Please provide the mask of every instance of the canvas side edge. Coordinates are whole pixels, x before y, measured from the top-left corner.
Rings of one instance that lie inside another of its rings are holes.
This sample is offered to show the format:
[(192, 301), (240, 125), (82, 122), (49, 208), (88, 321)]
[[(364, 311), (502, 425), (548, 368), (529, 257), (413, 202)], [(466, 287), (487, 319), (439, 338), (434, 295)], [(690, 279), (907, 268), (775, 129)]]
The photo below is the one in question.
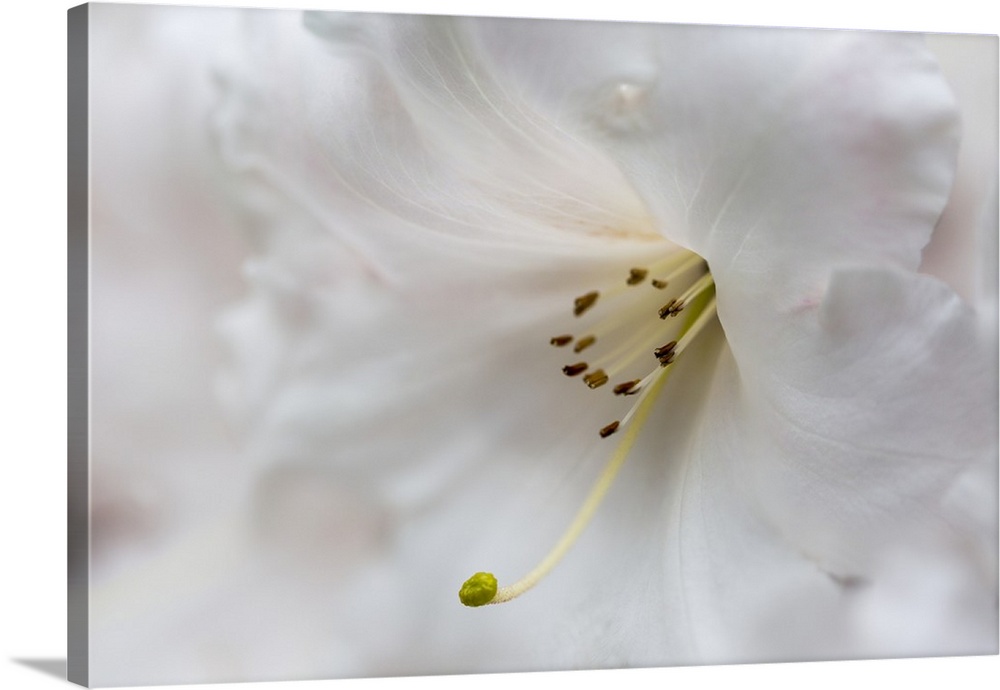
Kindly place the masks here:
[(80, 5), (67, 10), (67, 305), (68, 312), (67, 380), (67, 548), (67, 681), (87, 687), (89, 683), (89, 624), (90, 516), (89, 409), (89, 290), (89, 128), (88, 95), (89, 5)]

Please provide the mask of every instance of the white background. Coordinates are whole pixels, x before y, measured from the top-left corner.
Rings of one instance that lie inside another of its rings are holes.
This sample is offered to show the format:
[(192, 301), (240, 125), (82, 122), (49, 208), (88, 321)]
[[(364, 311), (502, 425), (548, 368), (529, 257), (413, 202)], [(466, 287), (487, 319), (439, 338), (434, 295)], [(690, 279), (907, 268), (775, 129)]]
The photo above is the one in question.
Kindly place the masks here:
[[(0, 22), (0, 93), (1, 174), (0, 195), (0, 451), (3, 473), (0, 483), (0, 689), (58, 688), (65, 683), (18, 660), (65, 660), (65, 519), (66, 376), (65, 109), (66, 11), (73, 3), (56, 0), (7, 0)], [(820, 9), (809, 3), (760, 0), (744, 3), (700, 0), (696, 3), (667, 2), (662, 9), (642, 0), (573, 3), (564, 8), (551, 0), (508, 0), (504, 2), (341, 2), (305, 1), (237, 2), (217, 0), (197, 4), (432, 12), (695, 22), (998, 33), (997, 10), (986, 10), (984, 0), (954, 0), (918, 9), (912, 1), (844, 0)], [(613, 683), (627, 687), (808, 687), (812, 690), (843, 687), (972, 688), (1000, 687), (1000, 657), (980, 658), (671, 669), (461, 678), (269, 683), (251, 684), (262, 689), (305, 690), (315, 688), (500, 688), (515, 682), (534, 689), (562, 681), (588, 684)]]

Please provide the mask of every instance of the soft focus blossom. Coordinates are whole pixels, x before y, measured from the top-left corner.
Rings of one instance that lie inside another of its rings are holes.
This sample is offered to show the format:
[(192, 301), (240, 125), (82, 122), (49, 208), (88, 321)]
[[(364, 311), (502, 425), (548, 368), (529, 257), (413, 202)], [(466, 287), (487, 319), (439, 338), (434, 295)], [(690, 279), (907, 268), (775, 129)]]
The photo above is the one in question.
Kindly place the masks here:
[[(920, 35), (253, 11), (217, 14), (221, 49), (212, 59), (217, 96), (210, 119), (223, 187), (251, 248), (244, 269), (248, 294), (219, 320), (231, 354), (218, 390), (242, 435), (246, 506), (167, 551), (162, 562), (202, 568), (184, 606), (146, 619), (140, 644), (176, 633), (206, 602), (217, 616), (190, 641), (171, 649), (173, 665), (159, 681), (525, 670), (996, 652), (996, 286), (980, 257), (996, 229), (996, 167), (969, 161), (959, 110), (989, 121), (963, 88), (952, 88)], [(532, 569), (559, 540), (617, 447), (625, 463), (585, 530), (546, 578), (516, 601), (475, 610), (460, 605), (457, 588), (471, 573), (488, 569), (507, 585)], [(695, 284), (706, 290), (676, 315), (658, 301), (656, 281), (671, 273), (670, 299)], [(613, 386), (648, 376), (638, 395), (613, 395)], [(562, 370), (580, 360), (594, 389)], [(608, 361), (605, 385), (590, 354)], [(220, 638), (227, 647), (198, 667)]]

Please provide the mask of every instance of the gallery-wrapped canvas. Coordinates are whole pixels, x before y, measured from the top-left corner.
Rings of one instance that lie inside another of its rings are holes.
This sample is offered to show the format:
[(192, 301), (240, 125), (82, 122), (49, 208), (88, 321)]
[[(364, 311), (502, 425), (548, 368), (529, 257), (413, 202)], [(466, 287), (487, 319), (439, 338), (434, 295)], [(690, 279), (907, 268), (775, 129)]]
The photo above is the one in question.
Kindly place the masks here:
[(89, 4), (69, 10), (70, 178), (70, 680), (94, 686), (143, 685), (997, 654), (997, 37), (850, 31), (133, 5)]

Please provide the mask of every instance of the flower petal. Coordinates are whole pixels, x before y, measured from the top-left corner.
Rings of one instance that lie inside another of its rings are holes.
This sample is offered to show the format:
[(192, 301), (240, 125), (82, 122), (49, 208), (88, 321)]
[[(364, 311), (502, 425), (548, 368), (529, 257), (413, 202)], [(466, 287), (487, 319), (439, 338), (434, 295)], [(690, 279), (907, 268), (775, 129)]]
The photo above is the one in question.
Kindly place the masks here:
[[(513, 21), (475, 24), (494, 58), (515, 83), (527, 85), (548, 110), (601, 138), (659, 220), (661, 232), (705, 255), (720, 280), (731, 270), (757, 271), (767, 265), (773, 293), (802, 294), (805, 277), (825, 279), (826, 267), (843, 263), (892, 264), (913, 269), (949, 194), (957, 141), (955, 103), (933, 59), (918, 36), (859, 32), (566, 22), (540, 23)], [(796, 278), (776, 275), (794, 267)]]
[[(546, 597), (474, 622), (436, 589), (415, 606), (402, 586), (371, 610), (372, 621), (409, 620), (430, 673), (435, 645), (451, 640), (491, 669), (528, 656), (560, 667), (775, 658), (783, 640), (761, 637), (762, 612), (779, 608), (786, 585), (810, 604), (803, 626), (832, 615), (831, 629), (801, 642), (802, 654), (857, 653), (857, 636), (841, 606), (854, 579), (877, 576), (879, 549), (942, 523), (938, 508), (958, 473), (994, 450), (996, 406), (981, 380), (988, 357), (971, 313), (942, 284), (912, 274), (949, 189), (955, 148), (953, 102), (934, 65), (913, 37), (839, 33), (376, 17), (311, 15), (309, 40), (293, 20), (257, 44), (245, 74), (226, 77), (219, 131), (227, 160), (260, 186), (251, 195), (265, 237), (258, 301), (283, 292), (310, 303), (314, 319), (296, 331), (280, 304), (250, 307), (239, 332), (279, 331), (283, 339), (258, 441), (264, 458), (355, 465), (378, 476), (379, 489), (405, 518), (393, 564), (420, 583), (435, 582), (449, 558), (463, 563), (448, 585), (483, 567), (477, 558), (506, 552), (511, 571), (543, 553), (553, 515), (539, 516), (540, 495), (561, 491), (551, 505), (560, 516), (600, 454), (574, 434), (605, 411), (538, 382), (552, 370), (535, 354), (571, 297), (658, 247), (655, 230), (707, 256), (718, 284), (720, 315), (728, 340), (704, 415), (698, 405), (711, 379), (712, 347), (672, 385), (671, 414), (640, 443), (621, 494), (565, 564), (580, 576)], [(527, 620), (530, 628), (482, 659), (476, 652)], [(541, 611), (577, 606), (582, 632)], [(464, 521), (490, 504), (503, 514), (470, 532)]]
[(955, 182), (948, 204), (923, 255), (921, 270), (943, 279), (965, 298), (983, 306), (986, 311), (996, 312), (996, 270), (998, 161), (995, 153), (998, 146), (997, 115), (998, 81), (996, 37), (984, 36), (935, 34), (928, 37), (928, 45), (939, 59), (961, 109), (962, 136)]
[[(643, 244), (662, 242), (642, 204), (608, 158), (509, 98), (475, 65), (476, 57), (452, 22), (439, 18), (369, 15), (319, 14), (306, 21), (312, 36), (292, 14), (249, 24), (248, 34), (254, 49), (236, 59), (223, 78), (224, 102), (216, 120), (223, 151), (231, 166), (254, 172), (292, 198), (346, 243), (396, 277), (415, 270), (414, 252), (422, 252), (430, 240), (463, 258), (451, 269), (461, 278), (495, 258), (521, 262), (524, 251), (581, 255), (580, 235), (593, 239), (590, 252), (622, 253), (622, 236)], [(434, 99), (414, 86), (417, 76), (434, 82)]]
[[(877, 606), (898, 560), (886, 565), (885, 558), (906, 546), (908, 562), (919, 552), (928, 564), (935, 556), (920, 544), (933, 537), (946, 543), (945, 554), (964, 550), (958, 598), (987, 601), (995, 579), (995, 563), (968, 525), (952, 519), (948, 496), (964, 470), (995, 460), (997, 427), (996, 387), (982, 376), (990, 370), (991, 345), (980, 333), (975, 311), (933, 278), (887, 270), (856, 269), (834, 273), (825, 302), (785, 329), (768, 356), (787, 364), (785, 377), (775, 376), (763, 360), (753, 368), (724, 358), (685, 471), (699, 480), (685, 483), (684, 507), (667, 540), (676, 543), (676, 575), (669, 584), (680, 588), (697, 638), (711, 641), (715, 659), (746, 653), (745, 640), (754, 639), (763, 658), (840, 658), (859, 655), (942, 654), (955, 651), (944, 636), (906, 639), (871, 628), (855, 607), (853, 590), (864, 591), (864, 611)], [(785, 638), (748, 635), (744, 623), (759, 622), (767, 607), (778, 612), (791, 596), (773, 592), (769, 603), (758, 587), (765, 579), (794, 577), (797, 571), (803, 578), (793, 587), (815, 607), (811, 615), (799, 612), (803, 626), (796, 645), (787, 646)], [(952, 627), (963, 617), (949, 608), (941, 610), (941, 627)], [(966, 616), (964, 636), (984, 627)], [(980, 571), (970, 577), (966, 569), (979, 562)], [(992, 639), (980, 637), (976, 649)]]
[[(221, 75), (223, 99), (215, 121), (224, 158), (241, 177), (240, 193), (262, 254), (247, 272), (255, 288), (250, 300), (230, 315), (225, 326), (237, 356), (239, 375), (229, 378), (227, 397), (243, 408), (252, 399), (267, 409), (247, 410), (258, 456), (269, 461), (319, 459), (376, 468), (394, 495), (414, 500), (486, 456), (520, 465), (524, 447), (559, 443), (564, 423), (575, 419), (591, 432), (610, 422), (609, 405), (594, 405), (578, 382), (564, 380), (547, 342), (570, 325), (572, 299), (590, 286), (619, 282), (630, 266), (670, 249), (671, 244), (648, 228), (641, 206), (611, 162), (526, 111), (490, 110), (481, 99), (487, 80), (465, 83), (462, 101), (445, 89), (430, 106), (397, 69), (394, 55), (381, 60), (352, 43), (414, 36), (405, 49), (440, 60), (429, 74), (470, 79), (479, 73), (456, 70), (451, 60), (467, 55), (446, 41), (442, 59), (435, 39), (460, 39), (450, 23), (434, 18), (320, 15), (307, 23), (317, 33), (350, 38), (352, 45), (333, 50), (288, 14), (248, 23), (252, 49)], [(455, 420), (490, 419), (492, 424), (469, 439)], [(433, 419), (411, 414), (428, 400), (436, 400)], [(559, 387), (537, 387), (540, 378), (571, 387), (578, 395), (568, 396)], [(429, 68), (427, 61), (410, 56), (411, 69)], [(453, 123), (456, 108), (471, 121)], [(444, 449), (466, 443), (462, 456)], [(493, 130), (500, 116), (511, 121)], [(378, 433), (391, 423), (392, 434)]]

